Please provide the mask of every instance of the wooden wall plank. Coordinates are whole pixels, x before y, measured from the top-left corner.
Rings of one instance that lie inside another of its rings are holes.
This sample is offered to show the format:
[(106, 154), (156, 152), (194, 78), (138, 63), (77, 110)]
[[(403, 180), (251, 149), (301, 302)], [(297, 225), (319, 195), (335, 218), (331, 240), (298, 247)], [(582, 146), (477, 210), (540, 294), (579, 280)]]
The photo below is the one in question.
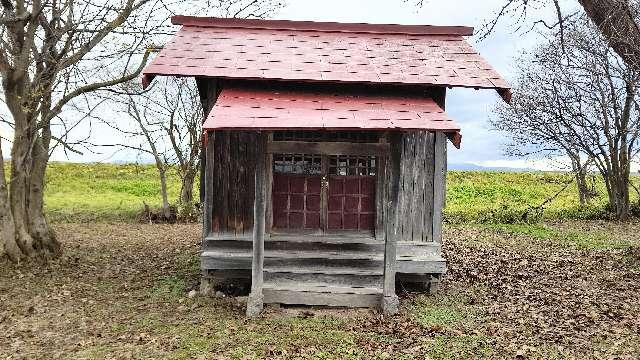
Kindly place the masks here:
[(213, 178), (207, 186), (213, 193), (213, 207), (211, 215), (211, 222), (214, 233), (221, 234), (233, 233), (236, 237), (253, 231), (253, 217), (254, 185), (255, 151), (254, 147), (257, 135), (253, 132), (217, 131), (215, 135)]
[(425, 195), (425, 143), (426, 132), (417, 132), (416, 134), (415, 153), (415, 158), (413, 172), (413, 181), (414, 193), (412, 197), (412, 212), (409, 214), (412, 218), (412, 239), (415, 241), (424, 241), (424, 229)]
[(434, 159), (434, 181), (433, 220), (433, 238), (435, 242), (440, 243), (442, 242), (442, 233), (443, 209), (445, 201), (446, 171), (446, 137), (444, 133), (440, 132), (435, 134)]
[[(213, 186), (204, 186), (205, 193), (203, 202), (204, 204), (203, 219), (203, 238), (205, 238), (213, 231), (212, 222), (212, 217), (214, 201), (214, 190)], [(211, 132), (206, 134), (207, 138), (207, 145), (205, 149), (206, 153), (205, 157), (209, 159), (205, 164), (205, 184), (212, 184), (214, 177), (214, 164), (215, 133)]]
[[(272, 230), (273, 224), (272, 194), (273, 190), (273, 154), (268, 152), (267, 157), (267, 166), (266, 164), (267, 177), (266, 190), (267, 188), (266, 206), (265, 233), (270, 234)], [(273, 141), (273, 132), (267, 132), (267, 141), (269, 142)]]
[(424, 182), (424, 204), (423, 225), (423, 241), (428, 242), (433, 242), (433, 202), (434, 162), (435, 140), (435, 133), (431, 132), (427, 132), (425, 135), (425, 152), (424, 167), (425, 171)]

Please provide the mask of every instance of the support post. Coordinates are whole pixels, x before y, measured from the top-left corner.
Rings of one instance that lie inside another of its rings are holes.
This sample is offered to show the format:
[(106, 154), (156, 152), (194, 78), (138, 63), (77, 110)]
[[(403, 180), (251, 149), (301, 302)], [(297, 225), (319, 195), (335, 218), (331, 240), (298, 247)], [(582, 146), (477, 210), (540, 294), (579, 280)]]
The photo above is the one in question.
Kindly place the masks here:
[(446, 185), (446, 145), (446, 135), (441, 132), (435, 132), (434, 159), (434, 187), (433, 192), (434, 196), (433, 203), (433, 240), (437, 243), (442, 243), (442, 233), (443, 209), (445, 205)]
[(391, 184), (389, 194), (386, 216), (387, 220), (387, 224), (385, 234), (384, 274), (382, 309), (384, 315), (393, 315), (399, 313), (399, 300), (396, 294), (396, 269), (397, 263), (396, 248), (398, 233), (398, 213), (397, 209), (399, 194), (400, 163), (401, 159), (402, 134), (394, 134), (391, 147), (391, 156), (385, 158), (386, 166), (390, 174), (390, 178)]
[(247, 317), (253, 318), (259, 316), (263, 309), (264, 298), (263, 291), (264, 244), (265, 223), (266, 203), (266, 191), (265, 187), (266, 181), (266, 146), (267, 140), (266, 133), (260, 131), (256, 147), (255, 186), (254, 213), (253, 243), (252, 258), (252, 273), (251, 292), (248, 299), (246, 313)]
[[(205, 136), (203, 146), (204, 151), (202, 154), (204, 160), (201, 164), (201, 172), (204, 176), (204, 179), (201, 178), (201, 194), (204, 194), (201, 198), (203, 205), (203, 218), (202, 241), (203, 246), (206, 239), (212, 232), (212, 219), (213, 197), (214, 187), (212, 186), (214, 174), (214, 148), (215, 132), (206, 132), (203, 136)], [(208, 296), (212, 294), (214, 286), (213, 280), (208, 277), (207, 270), (203, 269), (200, 282), (200, 291), (203, 296)]]

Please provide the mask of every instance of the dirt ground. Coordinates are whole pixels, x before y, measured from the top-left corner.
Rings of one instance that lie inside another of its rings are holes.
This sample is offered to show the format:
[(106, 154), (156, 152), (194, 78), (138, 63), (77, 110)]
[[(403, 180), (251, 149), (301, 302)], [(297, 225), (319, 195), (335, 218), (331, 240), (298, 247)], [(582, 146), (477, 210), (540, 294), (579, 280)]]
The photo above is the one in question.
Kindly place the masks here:
[(333, 358), (417, 359), (516, 358), (640, 358), (640, 223), (620, 224), (596, 222), (569, 222), (541, 226), (447, 227), (445, 249), (450, 269), (438, 296), (402, 293), (402, 314), (385, 320), (374, 310), (339, 310), (269, 307), (260, 320), (245, 320), (242, 298), (188, 298), (187, 293), (198, 286), (199, 225), (61, 224), (55, 227), (65, 249), (63, 257), (45, 264), (32, 262), (15, 265), (0, 259), (0, 358), (14, 359), (55, 358), (89, 359), (170, 358), (174, 359)]

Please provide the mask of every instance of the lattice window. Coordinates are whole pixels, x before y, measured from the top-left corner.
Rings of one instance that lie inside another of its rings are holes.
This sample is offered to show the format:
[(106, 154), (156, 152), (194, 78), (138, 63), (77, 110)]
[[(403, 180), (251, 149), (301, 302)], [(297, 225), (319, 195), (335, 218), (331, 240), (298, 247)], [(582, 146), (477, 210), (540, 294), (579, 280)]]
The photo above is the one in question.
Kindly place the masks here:
[(274, 134), (274, 141), (296, 141), (319, 142), (341, 142), (364, 143), (377, 143), (379, 139), (379, 134), (374, 132), (358, 131), (276, 131)]
[(312, 175), (320, 175), (322, 172), (322, 159), (321, 155), (297, 154), (274, 154), (274, 173), (289, 174)]
[(376, 176), (376, 156), (358, 156), (336, 155), (329, 157), (329, 175), (348, 176)]

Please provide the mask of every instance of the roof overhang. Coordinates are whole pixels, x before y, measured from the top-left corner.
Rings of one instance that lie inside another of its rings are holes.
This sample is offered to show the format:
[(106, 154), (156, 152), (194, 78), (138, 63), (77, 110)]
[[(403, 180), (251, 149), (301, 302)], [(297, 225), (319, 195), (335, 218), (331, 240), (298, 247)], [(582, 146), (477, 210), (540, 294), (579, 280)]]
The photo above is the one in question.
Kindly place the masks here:
[(187, 76), (212, 78), (360, 84), (375, 86), (379, 84), (445, 87), (458, 87), (496, 90), (505, 101), (511, 101), (511, 88), (463, 37), (473, 34), (473, 28), (458, 26), (354, 24), (277, 20), (234, 19), (176, 16), (172, 18), (173, 23), (183, 25), (171, 42), (167, 44), (143, 71), (143, 85), (147, 87), (155, 76)]
[(345, 130), (390, 131), (416, 130), (440, 132), (444, 132), (458, 149), (461, 143), (460, 126), (453, 121), (433, 99), (427, 97), (409, 96), (396, 96), (364, 94), (340, 94), (307, 90), (285, 91), (257, 88), (230, 87), (222, 90), (215, 104), (202, 127), (206, 130)]
[(302, 21), (249, 19), (229, 18), (182, 16), (173, 16), (171, 19), (172, 24), (176, 25), (221, 28), (233, 28), (263, 30), (278, 30), (301, 31), (324, 32), (353, 33), (364, 33), (386, 35), (396, 34), (397, 35), (413, 35), (417, 36), (426, 35), (447, 35), (472, 36), (474, 32), (474, 27), (458, 26), (410, 25), (388, 24), (350, 23)]

